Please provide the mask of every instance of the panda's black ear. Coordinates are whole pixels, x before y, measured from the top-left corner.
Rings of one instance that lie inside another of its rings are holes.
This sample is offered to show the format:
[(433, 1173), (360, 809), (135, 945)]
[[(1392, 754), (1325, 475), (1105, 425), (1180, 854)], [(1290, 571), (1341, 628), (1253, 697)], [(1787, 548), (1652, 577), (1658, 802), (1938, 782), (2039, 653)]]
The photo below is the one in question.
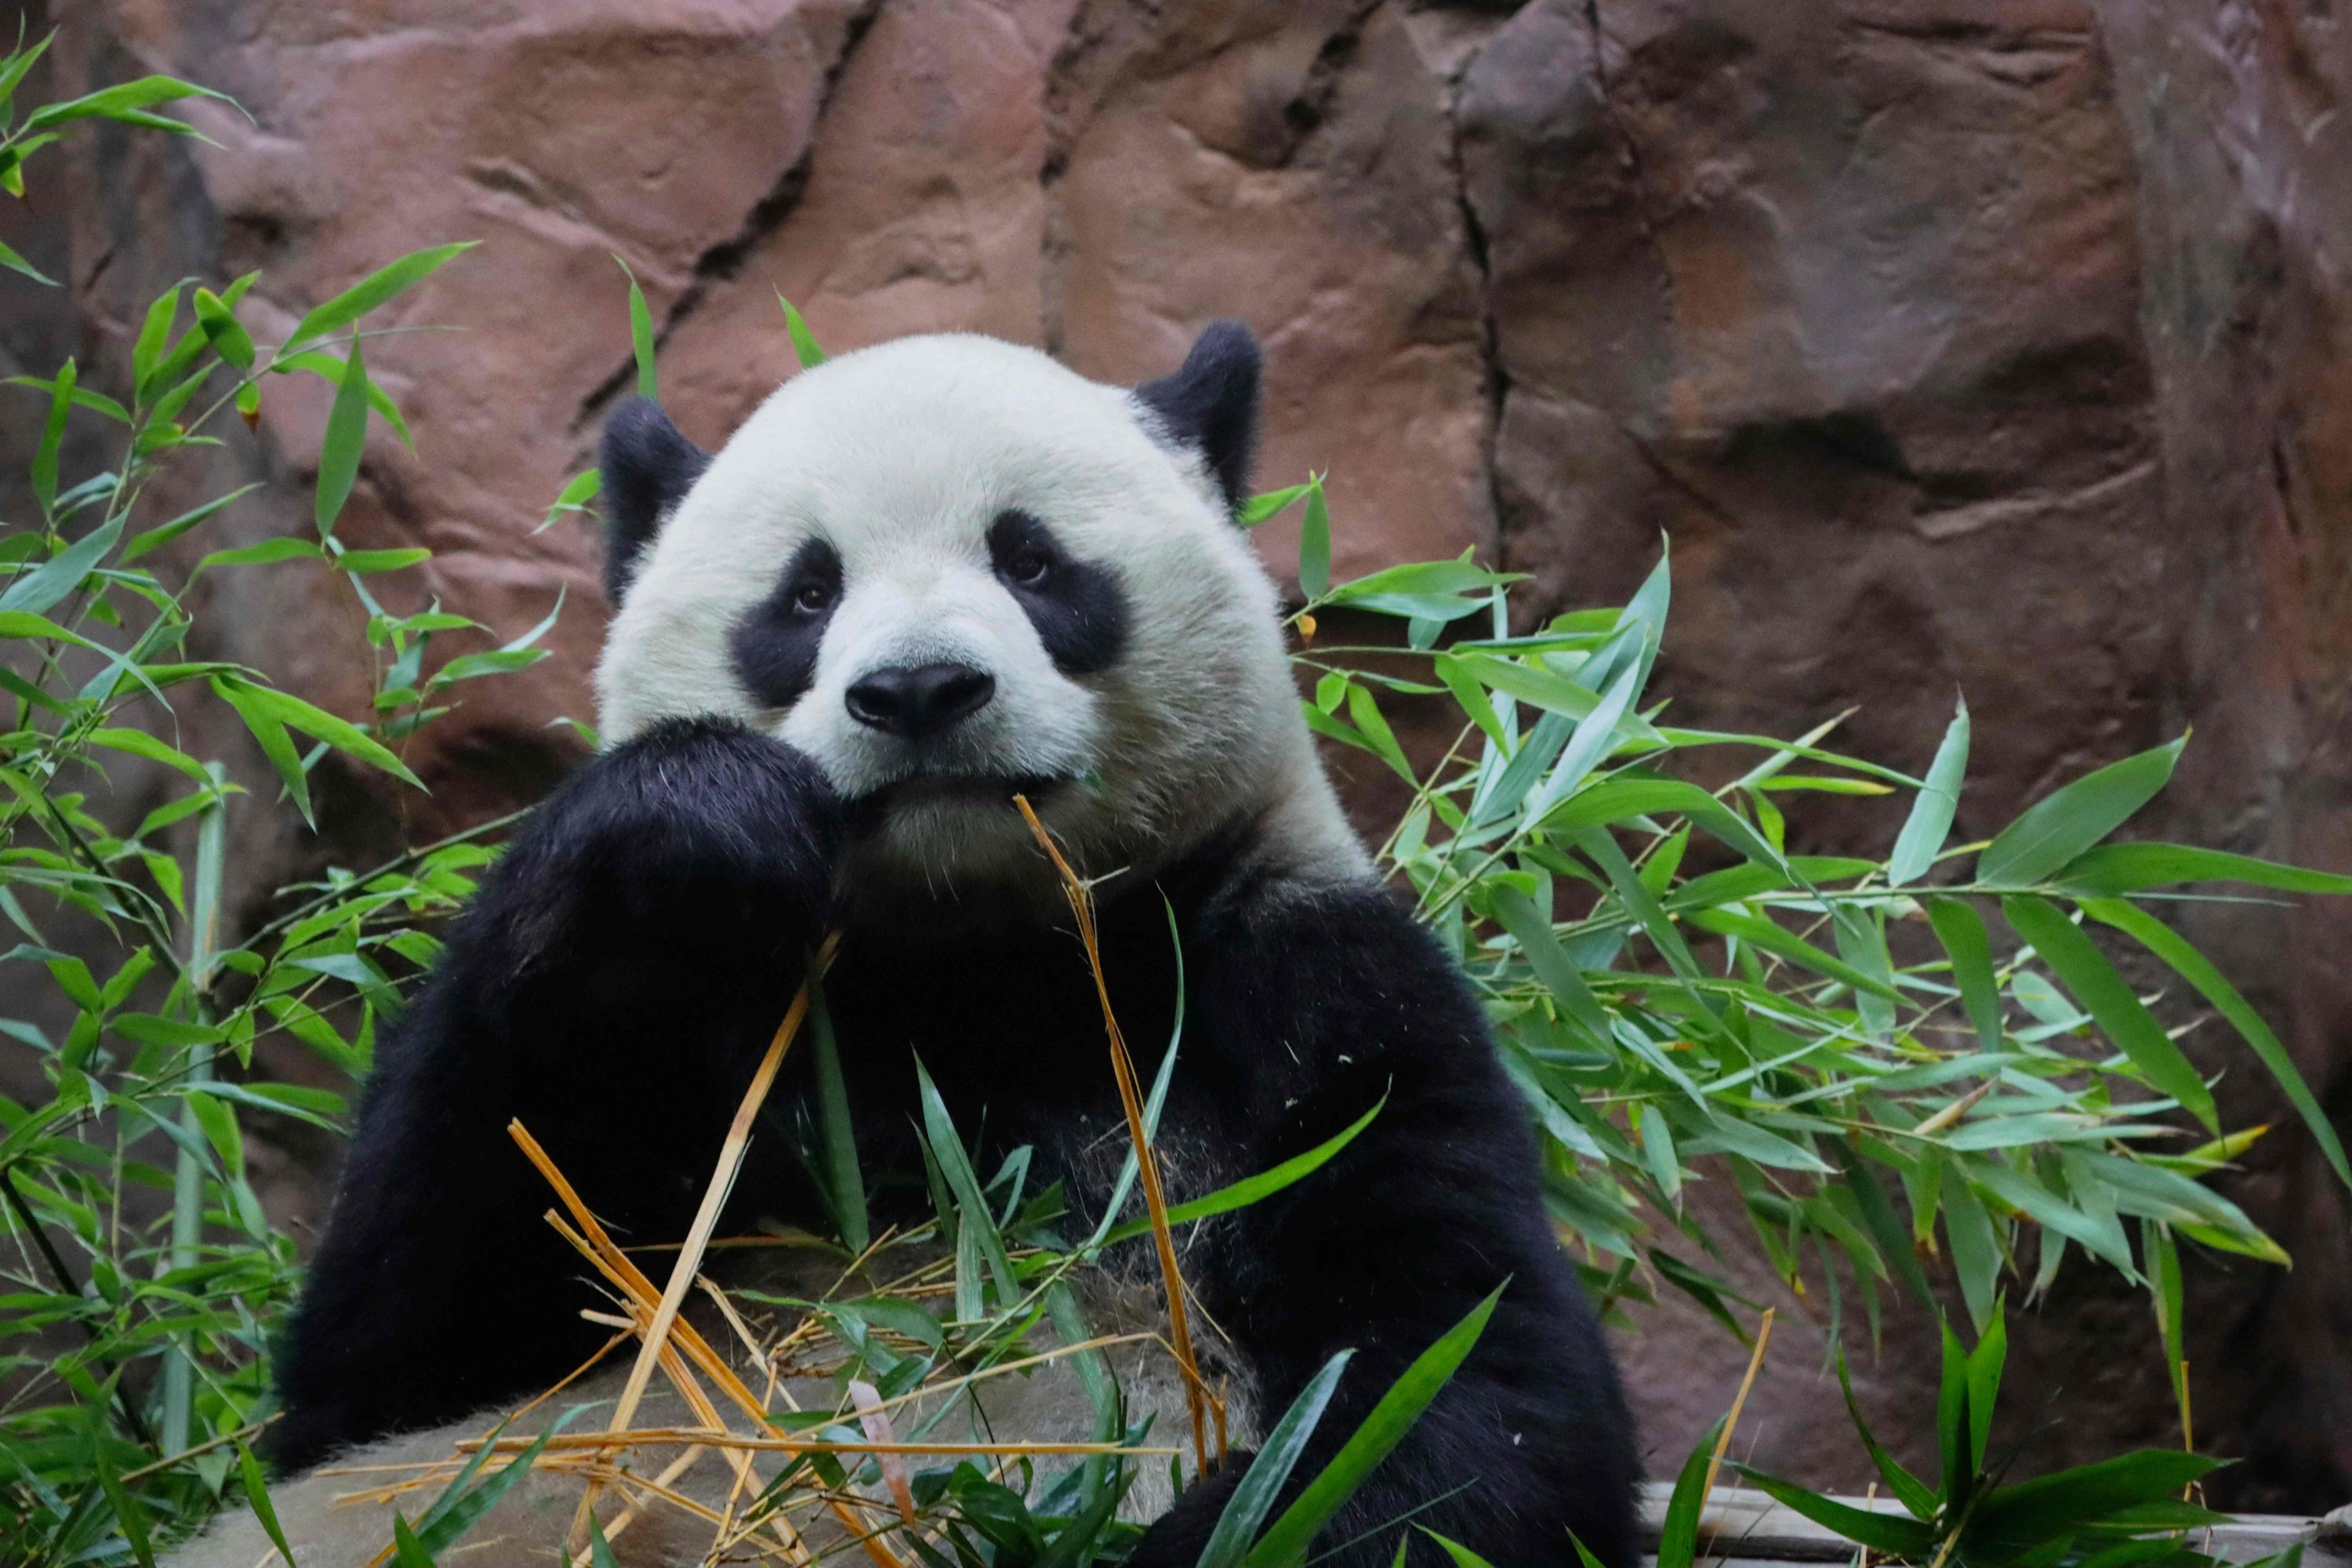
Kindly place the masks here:
[(622, 401), (606, 422), (599, 450), (602, 509), (608, 521), (604, 574), (608, 599), (618, 606), (646, 550), (675, 508), (710, 463), (711, 456), (685, 437), (656, 402), (634, 395)]
[(1251, 331), (1240, 322), (1227, 320), (1212, 322), (1201, 332), (1178, 372), (1135, 388), (1135, 396), (1157, 415), (1167, 434), (1179, 444), (1200, 451), (1219, 484), (1230, 509), (1238, 509), (1245, 500), (1257, 435), (1262, 352)]

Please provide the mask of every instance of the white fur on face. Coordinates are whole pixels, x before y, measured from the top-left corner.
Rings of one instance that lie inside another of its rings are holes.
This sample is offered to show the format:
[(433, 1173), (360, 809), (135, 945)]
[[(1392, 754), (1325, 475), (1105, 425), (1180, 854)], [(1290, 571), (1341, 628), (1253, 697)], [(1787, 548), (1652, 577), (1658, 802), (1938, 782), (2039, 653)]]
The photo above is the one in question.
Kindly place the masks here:
[[(725, 446), (649, 549), (611, 630), (598, 673), (603, 736), (609, 745), (670, 717), (727, 716), (773, 734), (810, 754), (846, 798), (928, 775), (1070, 779), (1039, 801), (1040, 813), (1092, 874), (1159, 861), (1241, 813), (1256, 813), (1314, 853), (1361, 863), (1297, 716), (1273, 588), (1195, 459), (1152, 440), (1129, 392), (1088, 382), (1037, 352), (973, 335), (910, 338), (829, 360), (773, 394)], [(1127, 645), (1110, 668), (1074, 678), (1056, 668), (1016, 600), (994, 577), (984, 535), (1008, 509), (1036, 516), (1069, 554), (1109, 568), (1127, 605)], [(829, 542), (844, 562), (844, 594), (826, 626), (812, 688), (786, 710), (761, 709), (734, 671), (729, 638), (738, 620), (769, 595), (800, 545), (814, 537)], [(1031, 867), (1035, 859), (1025, 827), (1005, 805), (979, 795), (914, 793), (888, 809), (867, 847), (874, 870), (935, 880)], [(941, 660), (970, 664), (994, 678), (993, 700), (951, 731), (920, 745), (857, 723), (844, 705), (848, 686), (877, 669)]]

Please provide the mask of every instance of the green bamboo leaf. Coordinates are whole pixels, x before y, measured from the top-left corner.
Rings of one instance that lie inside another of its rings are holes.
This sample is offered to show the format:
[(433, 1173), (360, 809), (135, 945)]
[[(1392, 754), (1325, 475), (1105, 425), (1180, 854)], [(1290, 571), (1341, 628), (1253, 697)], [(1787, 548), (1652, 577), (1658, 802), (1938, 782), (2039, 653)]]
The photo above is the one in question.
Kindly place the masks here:
[(132, 361), (134, 388), (145, 388), (154, 380), (157, 364), (176, 321), (180, 293), (190, 280), (183, 278), (151, 303), (134, 343)]
[(236, 320), (229, 306), (207, 288), (198, 287), (193, 301), (198, 322), (216, 353), (238, 370), (249, 369), (255, 361), (255, 345), (249, 333)]
[(2119, 1226), (2110, 1227), (2074, 1206), (2027, 1174), (2019, 1173), (1996, 1158), (1965, 1162), (1961, 1168), (1966, 1177), (2049, 1230), (2082, 1245), (2086, 1250), (2112, 1264), (2129, 1279), (2137, 1274)]
[(1498, 882), (1492, 889), (1491, 904), (1497, 921), (1517, 943), (1536, 976), (1571, 1016), (1599, 1040), (1611, 1037), (1608, 1016), (1559, 942), (1556, 932), (1523, 891)]
[(324, 559), (326, 552), (317, 544), (303, 539), (281, 536), (262, 541), (254, 544), (211, 552), (200, 559), (191, 573), (192, 578), (214, 567), (276, 563), (296, 559)]
[(245, 700), (289, 727), (310, 735), (338, 751), (355, 757), (422, 791), (425, 786), (395, 754), (354, 725), (281, 689), (258, 685), (234, 678), (214, 678), (215, 691), (226, 684), (241, 689)]
[(237, 712), (282, 784), (305, 822), (315, 829), (305, 769), (285, 725), (254, 696), (262, 689), (233, 678), (216, 675), (209, 679), (212, 689)]
[(1936, 1423), (1940, 1467), (1940, 1490), (1945, 1506), (1955, 1517), (1967, 1504), (1975, 1486), (1975, 1472), (1965, 1465), (1968, 1434), (1966, 1354), (1950, 1323), (1939, 1311), (1940, 1366)]
[[(1320, 1168), (1355, 1139), (1378, 1115), (1387, 1103), (1385, 1094), (1369, 1110), (1332, 1138), (1264, 1172), (1167, 1210), (1168, 1222), (1172, 1226), (1246, 1206), (1293, 1184)], [(1106, 1233), (1101, 1245), (1108, 1246), (1148, 1233), (1151, 1227), (1148, 1216), (1118, 1225)]]
[(950, 1113), (926, 1068), (918, 1058), (916, 1067), (925, 1129), (931, 1152), (955, 1198), (960, 1222), (957, 1227), (959, 1242), (974, 1237), (996, 1283), (1001, 1303), (1008, 1306), (1020, 1298), (1017, 1277)]
[(1277, 516), (1297, 503), (1309, 492), (1310, 485), (1302, 484), (1253, 496), (1235, 512), (1234, 522), (1244, 529), (1254, 528)]
[(102, 727), (91, 731), (87, 738), (89, 743), (137, 755), (175, 769), (204, 784), (210, 784), (210, 775), (203, 763), (147, 731), (118, 727)]
[(1843, 1346), (1836, 1348), (1834, 1359), (1841, 1390), (1851, 1420), (1873, 1463), (1902, 1505), (1920, 1521), (1931, 1521), (1938, 1506), (1936, 1494), (1882, 1447), (1868, 1426), (1852, 1389)]
[(2156, 1220), (2144, 1220), (2142, 1225), (2144, 1268), (2148, 1282), (2178, 1407), (2182, 1411), (2185, 1430), (2189, 1408), (2185, 1355), (2184, 1292), (2177, 1247), (2168, 1228)]
[(75, 360), (68, 358), (59, 370), (54, 381), (51, 399), (44, 431), (30, 469), (30, 479), (36, 497), (46, 514), (52, 510), (57, 491), (58, 458), (78, 373)]
[(1888, 1000), (1899, 1000), (1899, 994), (1892, 985), (1811, 944), (1768, 918), (1719, 908), (1691, 910), (1684, 916), (1690, 924), (1717, 935), (1734, 937), (1864, 993)]
[(478, 242), (467, 241), (424, 249), (404, 256), (307, 313), (279, 348), (278, 358), (310, 341), (340, 331), (405, 290)]
[(2032, 946), (2072, 994), (2158, 1092), (2179, 1101), (2212, 1131), (2220, 1132), (2218, 1115), (2210, 1089), (2158, 1023), (2089, 938), (2045, 899), (2019, 894), (2002, 900), (2003, 912), (2020, 936)]
[(1979, 1199), (1963, 1181), (1947, 1181), (1942, 1192), (1947, 1233), (1955, 1269), (1969, 1315), (1979, 1334), (1985, 1331), (1994, 1312), (1996, 1295), (1995, 1284), (2002, 1262), (1992, 1223)]
[(2140, 842), (2102, 846), (2087, 851), (2066, 867), (2061, 883), (2068, 893), (2115, 896), (2187, 882), (2237, 881), (2289, 891), (2328, 894), (2352, 894), (2352, 878), (2230, 853), (2168, 843)]
[(366, 381), (361, 341), (353, 338), (325, 428), (316, 485), (314, 518), (320, 539), (330, 538), (355, 481), (362, 458), (368, 409), (365, 395)]
[(1954, 979), (1961, 994), (1964, 1008), (1977, 1033), (1979, 1047), (1987, 1053), (1998, 1053), (2003, 1037), (2000, 992), (1992, 967), (1990, 940), (1980, 918), (1969, 902), (1948, 897), (1932, 897), (1923, 900), (1928, 919), (1951, 963)]
[(394, 1541), (394, 1563), (396, 1568), (437, 1568), (436, 1559), (418, 1540), (404, 1516), (395, 1510), (393, 1522)]
[(287, 1542), (257, 1458), (247, 1445), (239, 1443), (235, 1446), (244, 1490), (257, 1521), (289, 1568), (299, 1568), (299, 1562)]
[(1948, 837), (1957, 808), (1969, 746), (1970, 726), (1965, 701), (1960, 701), (1932, 763), (1926, 780), (1900, 832), (1888, 864), (1887, 879), (1890, 886), (1902, 886), (1923, 875), (1932, 864)]
[(37, 282), (50, 287), (58, 286), (57, 281), (40, 271), (14, 248), (0, 242), (0, 265), (31, 279)]
[[(128, 425), (133, 423), (132, 416), (120, 402), (77, 382), (70, 389), (71, 405), (97, 413), (118, 423)], [(114, 474), (100, 474), (59, 499), (59, 505), (70, 508), (93, 495), (92, 486), (102, 486), (109, 489), (117, 482)], [(0, 384), (21, 386), (54, 394), (55, 380), (23, 375), (0, 378)]]
[(1740, 854), (1785, 874), (1790, 862), (1734, 810), (1706, 790), (1683, 781), (1643, 777), (1610, 778), (1578, 792), (1544, 816), (1542, 825), (1548, 832), (1571, 833), (1584, 826), (1609, 825), (1662, 813), (1679, 813)]
[[(277, 374), (289, 374), (297, 370), (313, 374), (340, 389), (347, 374), (347, 363), (318, 349), (278, 356), (268, 368)], [(415, 446), (413, 436), (396, 402), (371, 378), (362, 377), (368, 406), (392, 428), (397, 437), (413, 451)]]
[(1297, 578), (1302, 595), (1309, 602), (1320, 601), (1329, 591), (1331, 545), (1328, 508), (1320, 475), (1312, 475), (1309, 481), (1301, 529)]
[[(108, 1445), (114, 1440), (102, 1413), (105, 1399), (94, 1399), (87, 1408), (87, 1417), (90, 1461), (122, 1537), (141, 1568), (156, 1568), (145, 1512), (138, 1499), (124, 1486), (107, 1451)], [(110, 1389), (114, 1379), (108, 1380)]]
[(1976, 876), (1980, 882), (2011, 886), (2037, 883), (2057, 872), (2118, 827), (2157, 795), (2168, 782), (2188, 737), (2108, 765), (2067, 785), (2026, 810), (1991, 842), (1979, 858)]
[(75, 592), (90, 573), (100, 567), (121, 538), (125, 520), (119, 514), (97, 527), (39, 566), (14, 580), (0, 596), (0, 612), (18, 612), (39, 616)]
[(2132, 936), (2184, 978), (2232, 1025), (2263, 1062), (2304, 1121), (2342, 1182), (2352, 1188), (2352, 1167), (2328, 1115), (2311, 1091), (2284, 1045), (2238, 990), (2187, 941), (2146, 910), (2120, 900), (2084, 899), (2081, 905), (2087, 914)]
[(827, 357), (796, 308), (778, 290), (777, 296), (786, 320), (788, 333), (794, 349), (797, 361), (803, 369), (811, 369), (824, 363)]
[(1980, 1473), (1984, 1468), (1987, 1446), (2006, 1354), (2005, 1320), (1997, 1304), (1991, 1321), (1969, 1356), (1966, 1370), (1969, 1402), (1969, 1452), (1971, 1469)]
[(646, 298), (626, 262), (616, 254), (614, 258), (628, 279), (627, 310), (636, 374), (636, 395), (650, 401), (657, 401), (658, 395), (656, 364), (656, 346), (654, 325)]
[(234, 502), (261, 487), (260, 481), (246, 485), (198, 506), (164, 523), (136, 535), (125, 546), (123, 558), (126, 563), (135, 562), (206, 521)]
[(332, 563), (338, 570), (355, 575), (389, 572), (417, 565), (432, 558), (433, 552), (427, 548), (409, 547), (394, 549), (345, 551), (332, 557)]
[(1721, 1436), (1728, 1415), (1716, 1421), (1688, 1453), (1678, 1475), (1662, 1521), (1660, 1542), (1655, 1558), (1655, 1568), (1690, 1568), (1696, 1557), (1697, 1529), (1706, 1499), (1706, 1479), (1715, 1447)]
[(1308, 1443), (1354, 1352), (1341, 1350), (1311, 1377), (1275, 1426), (1229, 1499), (1198, 1560), (1198, 1568), (1239, 1568), (1260, 1526)]
[(838, 1047), (821, 983), (812, 974), (809, 984), (809, 1021), (814, 1047), (820, 1126), (826, 1155), (825, 1167), (835, 1212), (844, 1244), (855, 1255), (863, 1255), (871, 1239), (864, 1176), (858, 1160), (854, 1127)]
[[(1453, 1539), (1424, 1526), (1417, 1526), (1424, 1535), (1438, 1544), (1456, 1568), (1497, 1568), (1489, 1560)], [(1411, 1538), (1408, 1534), (1401, 1541), (1391, 1568), (1403, 1568), (1406, 1561), (1406, 1546)], [(1590, 1568), (1601, 1568), (1578, 1542), (1579, 1550)]]
[(2170, 1500), (2226, 1461), (2177, 1450), (2141, 1450), (1998, 1489), (1979, 1502), (1970, 1521), (1972, 1536), (2023, 1545), (2037, 1543), (2142, 1505)]
[[(1937, 1539), (1928, 1526), (1916, 1521), (1864, 1510), (1840, 1502), (1736, 1460), (1727, 1459), (1725, 1463), (1782, 1505), (1849, 1541), (1899, 1558), (1923, 1562), (1933, 1556)], [(1658, 1568), (1666, 1568), (1662, 1550)]]
[(0, 59), (0, 119), (5, 119), (5, 111), (26, 75), (46, 52), (57, 36), (54, 28), (32, 47), (13, 51), (4, 59)]
[(1272, 1568), (1303, 1561), (1314, 1538), (1399, 1443), (1474, 1349), (1506, 1286), (1497, 1287), (1407, 1368), (1330, 1460), (1253, 1547), (1244, 1561), (1254, 1568)]
[(601, 492), (601, 470), (594, 467), (578, 473), (565, 485), (549, 509), (544, 521), (533, 532), (542, 532), (565, 515), (582, 510)]
[(194, 128), (182, 122), (141, 113), (155, 106), (199, 96), (233, 102), (224, 94), (164, 75), (152, 75), (70, 100), (44, 106), (28, 115), (21, 129), (24, 133), (37, 132), (71, 121), (93, 117), (119, 120), (159, 129), (168, 128), (182, 133), (194, 134)]

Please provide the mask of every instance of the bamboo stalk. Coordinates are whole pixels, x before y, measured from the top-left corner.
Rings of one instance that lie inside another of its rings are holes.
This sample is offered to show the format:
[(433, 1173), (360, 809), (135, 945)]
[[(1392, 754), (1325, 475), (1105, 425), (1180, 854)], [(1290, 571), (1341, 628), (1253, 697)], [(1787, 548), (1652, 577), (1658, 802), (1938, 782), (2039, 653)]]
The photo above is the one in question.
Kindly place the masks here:
[(1776, 1310), (1768, 1307), (1762, 1313), (1749, 1363), (1710, 1458), (1702, 1496), (1712, 1496), (1717, 1474), (1746, 1400), (1755, 1381), (1770, 1338)]
[[(1134, 1066), (1113, 1007), (1101, 959), (1091, 892), (1054, 842), (1024, 795), (1014, 794), (1013, 800), (1059, 876), (1091, 969), (1108, 1035), (1112, 1068), (1124, 1110), (1158, 1253), (1170, 1316), (1171, 1349), (1183, 1374), (1198, 1475), (1209, 1472), (1207, 1411), (1213, 1399), (1201, 1374), (1191, 1340), (1184, 1284), (1175, 1251), (1157, 1161), (1145, 1130), (1142, 1105)], [(1218, 1462), (1224, 1460), (1223, 1409), (1216, 1419), (1220, 1438)]]
[[(1064, 1442), (837, 1441), (781, 1436), (759, 1437), (704, 1427), (665, 1426), (585, 1433), (559, 1433), (547, 1439), (546, 1454), (634, 1447), (670, 1447), (695, 1445), (754, 1452), (819, 1453), (845, 1456), (910, 1455), (977, 1456), (1064, 1456), (1088, 1457), (1115, 1455), (1166, 1457), (1181, 1454), (1181, 1448), (1169, 1446), (1131, 1446), (1103, 1442)], [(495, 1452), (520, 1451), (538, 1439), (530, 1436), (504, 1436), (459, 1439), (454, 1447), (467, 1454), (489, 1446)]]
[[(200, 813), (187, 932), (188, 954), (185, 970), (191, 1006), (198, 1023), (209, 1022), (208, 986), (217, 948), (219, 913), (225, 861), (225, 800), (217, 798)], [(192, 1107), (183, 1106), (182, 1122), (188, 1138), (177, 1150), (170, 1246), (164, 1265), (165, 1273), (191, 1268), (198, 1261), (202, 1231), (204, 1170), (198, 1152), (205, 1137)], [(160, 1450), (174, 1454), (188, 1448), (193, 1410), (194, 1351), (193, 1335), (180, 1337), (163, 1363)], [(202, 1047), (187, 1075), (187, 1082), (199, 1085), (213, 1079), (212, 1047)], [(221, 763), (212, 763), (206, 767), (215, 790), (226, 781)]]

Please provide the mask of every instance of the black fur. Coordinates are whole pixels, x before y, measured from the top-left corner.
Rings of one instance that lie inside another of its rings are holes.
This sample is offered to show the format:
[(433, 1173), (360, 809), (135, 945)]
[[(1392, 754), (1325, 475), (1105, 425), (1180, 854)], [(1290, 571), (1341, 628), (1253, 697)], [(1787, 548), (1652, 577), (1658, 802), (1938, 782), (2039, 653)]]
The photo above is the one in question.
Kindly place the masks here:
[[(336, 1447), (542, 1385), (570, 1368), (599, 1332), (572, 1321), (578, 1263), (538, 1219), (548, 1199), (502, 1131), (520, 1115), (600, 1209), (647, 1242), (681, 1234), (725, 1121), (826, 913), (837, 810), (812, 766), (780, 743), (710, 725), (675, 725), (597, 759), (551, 801), (491, 878), (404, 1025), (383, 1045), (340, 1201), (279, 1364), (287, 1416), (272, 1432), (280, 1464), (305, 1467)], [(1171, 1030), (1177, 978), (1164, 909), (1175, 909), (1188, 990), (1182, 1045), (1161, 1136), (1166, 1148), (1215, 1151), (1196, 1185), (1265, 1168), (1327, 1138), (1386, 1094), (1380, 1118), (1329, 1166), (1270, 1200), (1206, 1224), (1187, 1244), (1188, 1279), (1253, 1369), (1257, 1404), (1269, 1421), (1336, 1350), (1358, 1352), (1296, 1477), (1310, 1477), (1402, 1368), (1498, 1283), (1511, 1281), (1475, 1354), (1322, 1539), (1333, 1546), (1468, 1482), (1467, 1489), (1414, 1517), (1511, 1568), (1575, 1564), (1570, 1529), (1610, 1568), (1633, 1564), (1632, 1432), (1605, 1344), (1548, 1224), (1526, 1106), (1497, 1064), (1479, 1006), (1442, 951), (1389, 895), (1370, 886), (1307, 887), (1247, 868), (1251, 828), (1244, 825), (1149, 883), (1103, 889), (1102, 941), (1116, 1007), (1147, 1075)], [(967, 1133), (984, 1131), (983, 1169), (1024, 1142), (1082, 1213), (1104, 1201), (1102, 1143), (1122, 1126), (1088, 969), (1068, 932), (1013, 921), (954, 929), (898, 918), (886, 930), (850, 929), (827, 990), (867, 1172), (914, 1172), (912, 1046)], [(1132, 1560), (1146, 1568), (1193, 1563), (1248, 1456), (1184, 1494)], [(735, 1203), (805, 1224), (817, 1214), (803, 1181), (773, 1163), (740, 1181)], [(1349, 1568), (1388, 1564), (1398, 1537), (1389, 1529), (1330, 1560)], [(803, 1052), (777, 1092), (807, 1093)], [(1412, 1563), (1442, 1561), (1417, 1535)]]
[(1129, 629), (1129, 608), (1113, 572), (1100, 563), (1076, 559), (1064, 551), (1046, 524), (1028, 513), (1008, 510), (994, 520), (986, 537), (993, 570), (1027, 616), (1057, 668), (1071, 675), (1097, 673), (1114, 665), (1125, 648)]
[(604, 576), (608, 600), (616, 606), (623, 599), (642, 555), (670, 513), (708, 468), (712, 457), (682, 436), (658, 404), (634, 395), (620, 402), (606, 423), (599, 448), (600, 496), (607, 523)]
[(757, 700), (766, 706), (784, 709), (798, 700), (813, 681), (825, 629), (845, 589), (843, 564), (835, 549), (826, 541), (813, 538), (801, 545), (768, 597), (743, 616), (730, 636), (731, 659), (736, 674)]
[(1180, 445), (1200, 450), (1219, 484), (1230, 509), (1238, 509), (1246, 498), (1258, 423), (1262, 352), (1249, 329), (1235, 321), (1217, 321), (1202, 330), (1177, 373), (1135, 388), (1135, 395), (1157, 414), (1168, 435)]

